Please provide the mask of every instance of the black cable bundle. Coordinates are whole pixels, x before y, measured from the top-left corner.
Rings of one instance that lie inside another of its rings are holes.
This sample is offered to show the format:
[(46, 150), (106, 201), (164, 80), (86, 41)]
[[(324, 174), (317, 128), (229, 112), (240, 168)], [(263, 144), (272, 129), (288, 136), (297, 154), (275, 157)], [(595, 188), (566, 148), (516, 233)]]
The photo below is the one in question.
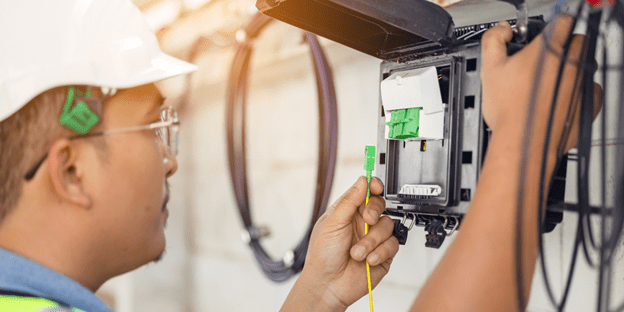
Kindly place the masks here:
[[(615, 69), (620, 79), (624, 78), (622, 74), (622, 66), (612, 67), (608, 66), (606, 35), (600, 32), (601, 19), (606, 15), (605, 26), (617, 21), (620, 30), (624, 29), (624, 5), (620, 0), (616, 0), (614, 8), (598, 10), (584, 2), (580, 4), (561, 54), (552, 49), (546, 32), (544, 36), (544, 43), (547, 48), (542, 50), (530, 103), (530, 112), (535, 107), (543, 62), (547, 51), (560, 57), (561, 63), (550, 109), (541, 165), (540, 190), (544, 189), (547, 150), (551, 137), (553, 117), (564, 66), (568, 63), (577, 63), (567, 58), (572, 40), (574, 28), (585, 9), (589, 12), (587, 21), (588, 25), (584, 43), (584, 54), (578, 65), (577, 75), (582, 75), (580, 87), (581, 100), (579, 121), (577, 193), (579, 202), (577, 206), (578, 221), (571, 263), (561, 301), (557, 302), (553, 294), (546, 269), (542, 235), (543, 231), (542, 213), (543, 209), (543, 192), (539, 194), (538, 224), (540, 233), (539, 238), (540, 262), (546, 288), (549, 298), (558, 311), (563, 311), (569, 292), (577, 258), (579, 246), (582, 246), (586, 260), (591, 266), (595, 266), (588, 250), (589, 246), (600, 252), (597, 312), (609, 311), (613, 253), (621, 236), (624, 220), (624, 164), (618, 163), (617, 174), (617, 195), (614, 208), (606, 208), (606, 111), (607, 81), (608, 72)], [(601, 140), (601, 207), (599, 208), (601, 220), (601, 237), (599, 246), (593, 236), (590, 217), (591, 209), (589, 202), (589, 170), (592, 129), (594, 90), (595, 55), (597, 55), (597, 44), (599, 36), (604, 40), (602, 53), (603, 61), (602, 71), (603, 89)], [(522, 269), (522, 209), (524, 198), (524, 188), (520, 187), (517, 200), (516, 248), (517, 284), (518, 304), (520, 311), (524, 311)], [(530, 114), (526, 122), (524, 145), (529, 146), (533, 121)], [(522, 158), (519, 185), (524, 185), (528, 155), (523, 153)], [(557, 156), (560, 163), (568, 137), (563, 137), (557, 150)], [(567, 120), (571, 120), (577, 107), (570, 105)], [(610, 217), (612, 228), (610, 235), (606, 233), (607, 221)], [(621, 87), (617, 104), (624, 100), (624, 91)], [(618, 146), (617, 155), (624, 155), (624, 147)], [(624, 121), (624, 109), (620, 109), (619, 121)], [(620, 126), (618, 136), (624, 136), (624, 129)], [(614, 311), (624, 311), (623, 303)], [(574, 95), (570, 101), (576, 100)]]
[(248, 192), (245, 142), (246, 136), (246, 101), (249, 65), (253, 49), (252, 43), (260, 33), (273, 19), (257, 12), (245, 30), (246, 38), (238, 47), (232, 65), (228, 82), (226, 107), (227, 145), (230, 173), (237, 204), (244, 226), (249, 234), (249, 243), (260, 266), (267, 277), (276, 282), (282, 282), (301, 271), (304, 264), (310, 237), (313, 226), (326, 209), (333, 181), (336, 161), (337, 147), (337, 106), (333, 78), (331, 69), (323, 51), (314, 34), (306, 33), (306, 40), (310, 48), (315, 69), (319, 108), (319, 158), (317, 174), (316, 193), (314, 202), (312, 219), (301, 241), (291, 253), (292, 261), (275, 261), (266, 253), (260, 242), (262, 236), (252, 222)]

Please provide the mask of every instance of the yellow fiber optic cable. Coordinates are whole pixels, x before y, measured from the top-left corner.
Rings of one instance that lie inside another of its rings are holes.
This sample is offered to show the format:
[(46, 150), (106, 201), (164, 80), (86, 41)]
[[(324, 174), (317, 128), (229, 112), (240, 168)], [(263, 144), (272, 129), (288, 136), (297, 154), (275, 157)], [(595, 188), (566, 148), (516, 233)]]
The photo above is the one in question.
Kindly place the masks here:
[[(366, 262), (367, 276), (367, 280), (369, 296), (370, 310), (372, 312), (374, 311), (373, 306), (372, 289), (370, 271), (370, 266), (368, 262)], [(369, 224), (365, 223), (365, 235), (368, 234), (368, 225)], [(368, 196), (366, 202), (368, 203)]]
[[(375, 156), (375, 146), (366, 146), (365, 151), (366, 161), (364, 169), (366, 170), (366, 175), (368, 187), (367, 192), (365, 206), (365, 208), (368, 204), (370, 196), (370, 184), (373, 168), (374, 170)], [(366, 264), (367, 274), (367, 278), (369, 297), (370, 307), (370, 311), (373, 312), (373, 307), (372, 288), (370, 272), (370, 267), (369, 263), (365, 260)], [(365, 235), (369, 234), (368, 233), (369, 226), (365, 221)]]

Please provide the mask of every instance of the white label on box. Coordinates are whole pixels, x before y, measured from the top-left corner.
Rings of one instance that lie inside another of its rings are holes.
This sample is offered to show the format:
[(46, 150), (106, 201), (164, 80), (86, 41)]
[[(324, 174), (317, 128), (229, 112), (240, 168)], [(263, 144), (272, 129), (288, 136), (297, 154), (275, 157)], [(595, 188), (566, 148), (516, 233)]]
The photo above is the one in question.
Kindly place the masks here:
[(387, 114), (391, 111), (399, 109), (405, 109), (417, 107), (422, 107), (425, 114), (430, 114), (444, 111), (438, 79), (436, 67), (432, 67), (420, 68), (407, 71), (396, 72), (381, 82), (381, 91), (382, 103)]

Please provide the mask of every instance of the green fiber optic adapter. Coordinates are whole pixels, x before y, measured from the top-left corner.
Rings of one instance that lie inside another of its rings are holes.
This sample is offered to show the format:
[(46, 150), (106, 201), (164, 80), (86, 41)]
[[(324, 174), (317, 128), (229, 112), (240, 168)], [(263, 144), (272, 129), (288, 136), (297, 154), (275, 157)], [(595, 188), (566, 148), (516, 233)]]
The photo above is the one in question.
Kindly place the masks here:
[(419, 122), (420, 112), (422, 109), (422, 107), (415, 107), (417, 108), (403, 109), (395, 110), (391, 112), (391, 120), (387, 124), (389, 127), (389, 132), (388, 137), (395, 139), (402, 139), (415, 138), (419, 137)]

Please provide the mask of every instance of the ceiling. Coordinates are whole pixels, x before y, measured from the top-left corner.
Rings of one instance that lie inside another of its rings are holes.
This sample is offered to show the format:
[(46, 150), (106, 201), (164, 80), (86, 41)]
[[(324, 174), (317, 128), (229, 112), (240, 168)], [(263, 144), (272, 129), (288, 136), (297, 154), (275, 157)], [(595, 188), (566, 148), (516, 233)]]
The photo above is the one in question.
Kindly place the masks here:
[[(186, 58), (184, 54), (202, 37), (225, 36), (231, 36), (256, 12), (254, 0), (133, 0), (146, 17), (148, 23), (156, 33), (162, 48), (165, 52), (182, 58)], [(216, 42), (223, 41), (217, 37)]]

